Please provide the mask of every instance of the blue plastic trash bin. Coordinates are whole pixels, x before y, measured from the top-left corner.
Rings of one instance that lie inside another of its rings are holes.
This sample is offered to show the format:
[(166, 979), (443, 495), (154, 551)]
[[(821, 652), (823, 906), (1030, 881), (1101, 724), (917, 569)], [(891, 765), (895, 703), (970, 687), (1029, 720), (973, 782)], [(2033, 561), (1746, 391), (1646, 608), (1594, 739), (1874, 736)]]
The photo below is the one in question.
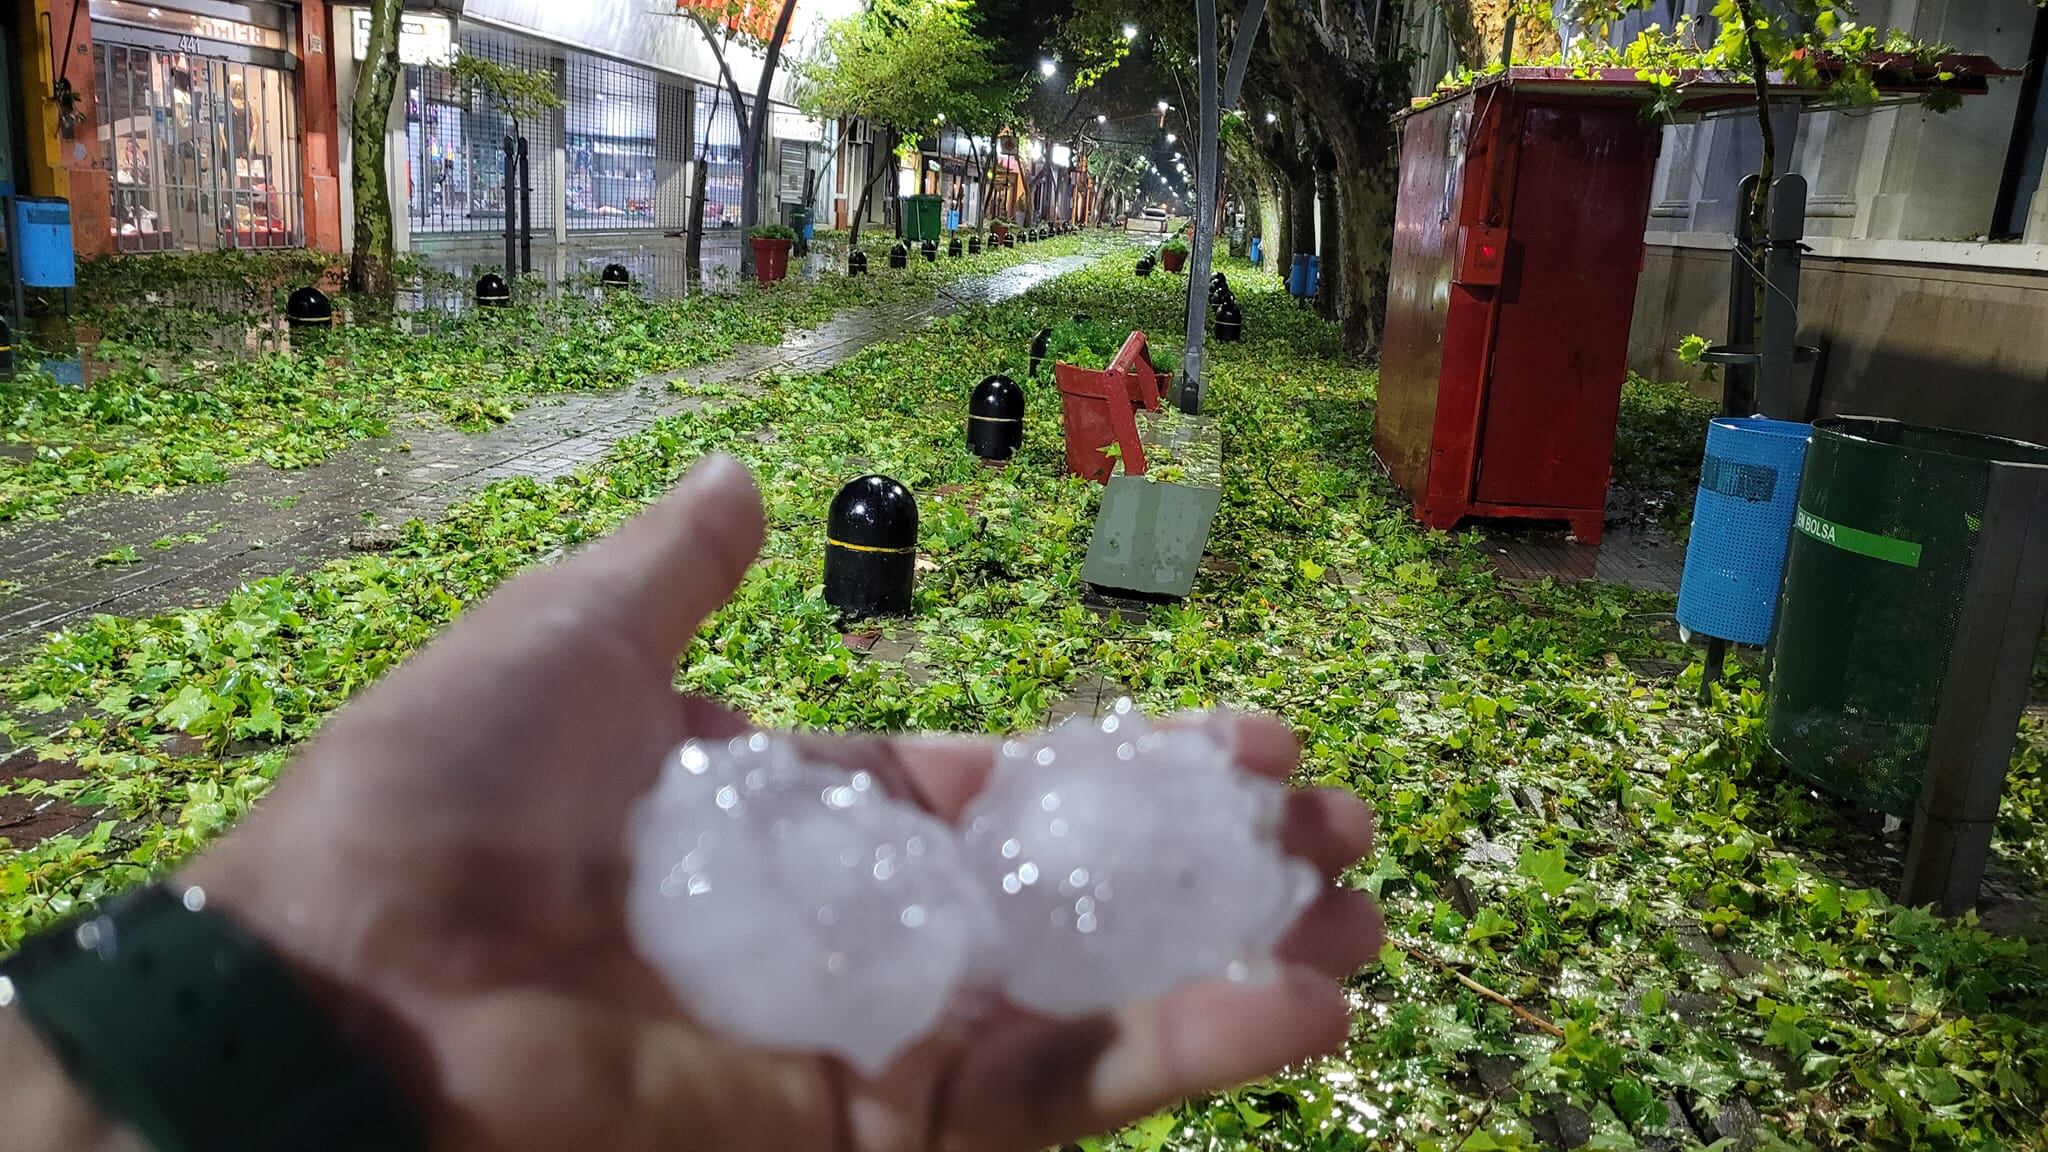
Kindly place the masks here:
[(1293, 258), (1287, 281), (1287, 289), (1290, 295), (1297, 297), (1309, 296), (1310, 254), (1296, 253)]
[(1710, 424), (1677, 612), (1678, 623), (1694, 632), (1740, 644), (1761, 646), (1771, 638), (1811, 429), (1809, 424), (1754, 417), (1716, 419)]
[(72, 236), (70, 204), (63, 198), (17, 197), (13, 199), (14, 215), (10, 229), (18, 244), (21, 281), (24, 287), (69, 289), (76, 287), (76, 266)]
[(1262, 265), (1262, 238), (1255, 237), (1249, 242), (1248, 257), (1251, 263), (1255, 265)]

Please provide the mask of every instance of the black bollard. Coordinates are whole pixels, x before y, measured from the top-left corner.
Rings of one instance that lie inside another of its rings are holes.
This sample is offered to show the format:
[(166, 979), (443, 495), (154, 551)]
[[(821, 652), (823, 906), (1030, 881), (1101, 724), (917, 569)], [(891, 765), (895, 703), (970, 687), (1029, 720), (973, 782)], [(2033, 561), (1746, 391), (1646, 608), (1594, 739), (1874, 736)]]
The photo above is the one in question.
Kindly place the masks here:
[(911, 611), (914, 586), (918, 519), (915, 500), (905, 487), (887, 476), (867, 475), (848, 483), (834, 497), (828, 515), (824, 586), (826, 603), (850, 616), (907, 615)]
[(1014, 249), (1017, 244), (1017, 232), (1006, 232), (1002, 238), (1002, 246), (1006, 249)]
[(4, 318), (0, 318), (0, 378), (11, 379), (14, 373), (15, 361), (15, 351), (12, 331)]
[(309, 327), (331, 327), (335, 321), (331, 299), (317, 287), (307, 286), (294, 290), (287, 299), (286, 314), (289, 325), (294, 328)]
[(1238, 342), (1242, 337), (1242, 315), (1234, 299), (1226, 299), (1217, 309), (1215, 319), (1215, 336), (1220, 342)]
[(1220, 303), (1222, 299), (1232, 295), (1225, 273), (1218, 271), (1212, 275), (1209, 287), (1209, 299), (1212, 304)]
[(477, 282), (475, 289), (475, 302), (482, 307), (508, 307), (511, 302), (511, 293), (505, 278), (494, 272), (486, 272)]
[(963, 254), (963, 244), (959, 237), (956, 235), (950, 239), (947, 250), (949, 258), (960, 258)]
[(1152, 257), (1148, 255), (1140, 258), (1135, 264), (1134, 269), (1135, 274), (1141, 278), (1149, 277), (1154, 269), (1154, 262)]
[(1051, 328), (1041, 328), (1035, 336), (1030, 347), (1030, 365), (1029, 374), (1033, 377), (1037, 376), (1042, 363), (1047, 357), (1050, 340), (1053, 334)]
[(928, 263), (936, 262), (938, 251), (938, 245), (934, 239), (927, 238), (922, 244), (920, 250), (922, 256)]
[(623, 264), (613, 263), (606, 265), (601, 274), (601, 282), (604, 287), (612, 289), (629, 287), (633, 280), (630, 272)]
[(856, 250), (851, 253), (848, 262), (848, 276), (864, 276), (868, 270), (868, 258), (865, 252), (860, 250)]
[(982, 249), (982, 241), (978, 234), (970, 237), (967, 243), (967, 251), (969, 255), (977, 255), (981, 253)]
[(986, 377), (972, 392), (969, 403), (967, 437), (970, 450), (983, 460), (1002, 461), (1010, 459), (1022, 444), (1025, 395), (1022, 389), (1006, 375), (997, 374)]
[(889, 266), (893, 269), (902, 269), (907, 267), (908, 252), (905, 244), (900, 241), (892, 247), (889, 257)]

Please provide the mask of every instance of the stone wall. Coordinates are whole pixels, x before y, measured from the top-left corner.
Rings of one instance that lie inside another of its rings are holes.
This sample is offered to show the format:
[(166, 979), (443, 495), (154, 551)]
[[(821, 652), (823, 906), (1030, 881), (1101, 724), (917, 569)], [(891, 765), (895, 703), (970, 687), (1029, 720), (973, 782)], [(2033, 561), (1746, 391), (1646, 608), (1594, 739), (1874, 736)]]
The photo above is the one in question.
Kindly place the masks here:
[[(1804, 265), (1800, 342), (1823, 349), (1817, 371), (1818, 397), (1805, 390), (1818, 414), (1857, 413), (1963, 428), (2048, 443), (2048, 269), (1985, 266), (1992, 254), (2014, 264), (2022, 246), (1981, 245), (1987, 257), (1974, 265), (1925, 263), (1903, 259), (1814, 255)], [(1687, 380), (1704, 393), (1717, 394), (1717, 387), (1678, 361), (1673, 350), (1684, 335), (1697, 332), (1719, 343), (1725, 334), (1730, 253), (1726, 249), (1652, 242), (1640, 280), (1630, 341), (1630, 367), (1650, 378)]]

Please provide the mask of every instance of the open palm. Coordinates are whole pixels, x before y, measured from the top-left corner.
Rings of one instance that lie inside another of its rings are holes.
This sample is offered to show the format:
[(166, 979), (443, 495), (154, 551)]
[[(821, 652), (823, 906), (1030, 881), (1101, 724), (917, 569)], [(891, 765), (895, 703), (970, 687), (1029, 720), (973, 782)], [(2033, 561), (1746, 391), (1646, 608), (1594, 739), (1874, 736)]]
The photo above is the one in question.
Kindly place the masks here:
[[(245, 826), (189, 867), (184, 877), (279, 950), (356, 1043), (389, 1067), (423, 1114), (434, 1149), (922, 1149), (1027, 1150), (1110, 1128), (1187, 1094), (1237, 1083), (1342, 1042), (1350, 1018), (1336, 980), (1376, 954), (1379, 914), (1365, 895), (1331, 891), (1305, 913), (1285, 946), (1286, 974), (1262, 985), (1197, 984), (1093, 1020), (1056, 1022), (1010, 1009), (916, 1048), (880, 1079), (863, 1078), (829, 1057), (747, 1048), (696, 1026), (630, 946), (624, 924), (624, 824), (630, 807), (654, 783), (663, 754), (687, 737), (725, 738), (747, 725), (720, 706), (672, 690), (675, 656), (737, 585), (762, 542), (760, 500), (743, 468), (723, 457), (702, 463), (669, 498), (575, 559), (512, 581), (330, 723)], [(892, 790), (951, 820), (982, 785), (992, 756), (985, 741), (821, 736), (833, 763), (870, 770)], [(1310, 791), (1289, 797), (1287, 846), (1332, 874), (1369, 850), (1370, 814), (1350, 795)], [(1295, 743), (1277, 721), (1245, 719), (1239, 738), (1243, 768), (1283, 779), (1295, 767)]]

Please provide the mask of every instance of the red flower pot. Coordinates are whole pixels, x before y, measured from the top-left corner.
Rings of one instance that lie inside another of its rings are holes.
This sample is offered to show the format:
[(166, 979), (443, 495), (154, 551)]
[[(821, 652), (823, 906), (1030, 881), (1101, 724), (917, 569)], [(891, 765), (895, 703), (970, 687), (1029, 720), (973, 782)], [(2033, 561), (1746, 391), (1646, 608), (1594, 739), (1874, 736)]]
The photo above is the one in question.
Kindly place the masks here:
[(1160, 260), (1163, 266), (1169, 273), (1177, 273), (1182, 271), (1188, 257), (1187, 252), (1170, 249), (1166, 249), (1161, 252)]
[(789, 255), (793, 242), (786, 239), (764, 238), (750, 238), (754, 260), (755, 271), (758, 283), (764, 286), (782, 280), (787, 273)]

